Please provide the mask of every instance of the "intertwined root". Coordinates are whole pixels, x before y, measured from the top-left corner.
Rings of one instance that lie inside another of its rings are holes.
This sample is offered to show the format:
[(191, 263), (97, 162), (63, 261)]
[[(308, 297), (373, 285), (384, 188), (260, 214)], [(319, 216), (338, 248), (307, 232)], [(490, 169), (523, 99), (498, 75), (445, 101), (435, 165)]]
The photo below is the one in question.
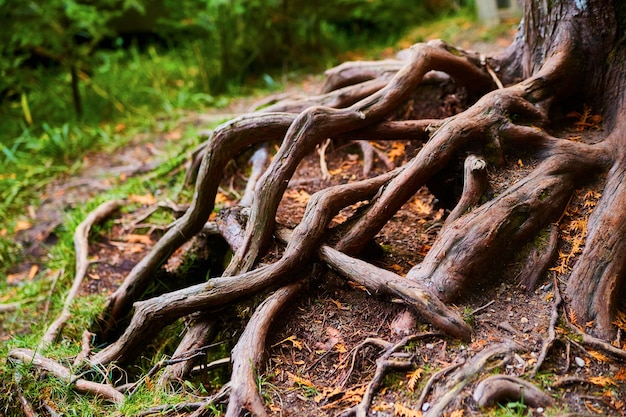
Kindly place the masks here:
[[(626, 260), (615, 261), (626, 247), (624, 231), (606, 237), (611, 228), (626, 221), (626, 211), (611, 208), (625, 206), (624, 167), (611, 154), (618, 135), (595, 145), (555, 138), (544, 131), (550, 104), (561, 95), (557, 86), (570, 84), (561, 79), (567, 60), (557, 53), (538, 73), (520, 83), (496, 90), (495, 74), (476, 56), (458, 51), (438, 42), (413, 46), (410, 61), (337, 67), (330, 75), (323, 95), (304, 101), (278, 103), (268, 108), (282, 113), (260, 111), (219, 126), (206, 146), (191, 206), (132, 272), (110, 299), (101, 322), (101, 338), (107, 340), (116, 323), (134, 307), (132, 319), (119, 338), (89, 359), (93, 365), (128, 362), (167, 324), (192, 313), (214, 311), (269, 288), (279, 288), (255, 312), (233, 353), (233, 372), (230, 387), (231, 402), (226, 415), (238, 415), (243, 407), (261, 416), (266, 412), (254, 388), (254, 369), (261, 366), (268, 327), (280, 308), (302, 287), (313, 269), (328, 266), (377, 293), (398, 297), (438, 329), (454, 337), (469, 341), (472, 332), (461, 317), (443, 303), (460, 297), (467, 291), (468, 284), (483, 276), (506, 251), (519, 248), (564, 211), (573, 191), (592, 174), (606, 172), (612, 164), (605, 194), (589, 227), (589, 240), (595, 244), (585, 249), (569, 281), (568, 296), (582, 319), (595, 319), (598, 334), (610, 333), (619, 277), (626, 273)], [(282, 140), (280, 148), (256, 186), (247, 224), (238, 234), (234, 257), (222, 277), (143, 301), (137, 301), (157, 268), (166, 261), (170, 253), (201, 230), (212, 212), (217, 188), (227, 162), (248, 146), (271, 140)], [(276, 210), (299, 162), (326, 138), (359, 139), (402, 138), (408, 135), (429, 140), (406, 166), (375, 177), (322, 190), (310, 199), (303, 221), (290, 233), (278, 232), (275, 222)], [(427, 257), (404, 278), (355, 258), (399, 209), (436, 175), (447, 171), (467, 154), (480, 155), (469, 158), (464, 190)], [(466, 110), (444, 120), (388, 120), (433, 70), (446, 72), (473, 97), (482, 97)], [(511, 152), (534, 151), (538, 162), (525, 177), (488, 200), (488, 176), (477, 172), (500, 170)], [(252, 269), (274, 236), (281, 235), (288, 242), (282, 257), (274, 263)], [(368, 203), (351, 219), (330, 231), (329, 223), (337, 212), (358, 202)], [(597, 291), (587, 296), (589, 282)], [(597, 302), (608, 296), (611, 303)]]

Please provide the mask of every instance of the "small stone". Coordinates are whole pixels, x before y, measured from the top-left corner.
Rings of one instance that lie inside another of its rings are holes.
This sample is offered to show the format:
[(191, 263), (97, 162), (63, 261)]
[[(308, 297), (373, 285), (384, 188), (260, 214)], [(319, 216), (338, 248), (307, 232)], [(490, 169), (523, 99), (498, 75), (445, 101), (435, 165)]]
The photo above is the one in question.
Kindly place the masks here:
[(542, 407), (538, 407), (535, 411), (538, 413), (543, 413), (544, 411), (544, 409)]
[(520, 320), (521, 324), (527, 324), (529, 322), (528, 318), (524, 317), (523, 316)]
[(581, 367), (581, 368), (585, 366), (585, 360), (579, 357), (575, 357), (574, 360), (577, 365), (577, 366)]
[(424, 346), (428, 349), (431, 350), (434, 348), (434, 344), (430, 343), (428, 343)]
[(427, 402), (425, 402), (422, 406), (422, 411), (425, 412), (430, 408), (430, 404)]

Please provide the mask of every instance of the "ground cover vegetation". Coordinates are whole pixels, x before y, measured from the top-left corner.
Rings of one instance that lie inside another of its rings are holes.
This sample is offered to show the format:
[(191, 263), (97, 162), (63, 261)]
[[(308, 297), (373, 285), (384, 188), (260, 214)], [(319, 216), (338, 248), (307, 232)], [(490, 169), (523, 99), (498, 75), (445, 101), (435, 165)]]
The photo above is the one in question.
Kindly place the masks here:
[[(438, 40), (415, 44), (392, 60), (348, 62), (328, 70), (316, 93), (298, 97), (275, 96), (216, 128), (188, 155), (169, 156), (148, 170), (145, 145), (130, 153), (145, 162), (116, 179), (114, 191), (93, 200), (75, 217), (54, 230), (60, 242), (52, 248), (45, 272), (36, 263), (10, 277), (22, 290), (39, 280), (46, 288), (32, 286), (29, 301), (45, 301), (44, 309), (26, 310), (18, 302), (3, 305), (17, 325), (7, 333), (12, 340), (4, 369), (12, 403), (3, 410), (27, 414), (226, 415), (445, 415), (623, 414), (625, 369), (621, 332), (626, 329), (623, 300), (623, 172), (625, 23), (626, 10), (620, 3), (598, 0), (582, 2), (526, 2), (519, 34), (507, 50), (487, 56), (458, 49)], [(178, 126), (162, 129), (176, 147), (194, 142), (199, 132)], [(39, 330), (24, 332), (23, 317), (44, 316)], [(66, 275), (67, 258), (55, 266), (54, 260), (75, 252), (76, 273)], [(46, 190), (61, 199), (69, 188), (52, 184)], [(58, 282), (74, 278), (63, 298), (55, 288)], [(193, 194), (184, 186), (195, 182)]]

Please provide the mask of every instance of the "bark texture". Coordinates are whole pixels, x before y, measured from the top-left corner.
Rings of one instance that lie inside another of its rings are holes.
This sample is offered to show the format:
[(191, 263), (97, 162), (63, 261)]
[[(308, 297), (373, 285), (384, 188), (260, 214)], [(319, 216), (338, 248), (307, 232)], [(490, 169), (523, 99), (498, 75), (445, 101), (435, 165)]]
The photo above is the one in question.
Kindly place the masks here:
[[(243, 408), (259, 416), (268, 413), (255, 390), (255, 373), (262, 369), (266, 336), (277, 313), (292, 301), (308, 279), (324, 279), (323, 271), (328, 267), (377, 294), (400, 299), (434, 327), (453, 338), (471, 340), (471, 329), (448, 302), (461, 302), (477, 283), (487, 281), (493, 267), (506, 268), (505, 260), (548, 228), (552, 230), (546, 250), (532, 253), (519, 277), (530, 291), (553, 261), (559, 223), (575, 190), (593, 181), (605, 181), (601, 198), (588, 222), (586, 244), (567, 277), (566, 302), (591, 335), (610, 340), (615, 331), (612, 322), (623, 292), (626, 273), (626, 39), (626, 7), (620, 0), (527, 1), (519, 34), (507, 52), (494, 58), (459, 50), (439, 41), (413, 45), (407, 60), (344, 64), (327, 72), (326, 82), (319, 96), (279, 102), (219, 126), (204, 146), (193, 198), (188, 210), (134, 269), (109, 300), (96, 329), (104, 348), (88, 357), (89, 366), (122, 365), (132, 360), (165, 326), (182, 317), (202, 312), (205, 316), (272, 289), (272, 294), (257, 307), (234, 349), (228, 416), (240, 415)], [(214, 208), (215, 197), (227, 163), (246, 148), (272, 141), (281, 144), (263, 175), (254, 174), (253, 195), (247, 198), (236, 221), (225, 216), (213, 226), (231, 245), (235, 254), (223, 275), (189, 287), (147, 299), (140, 299), (158, 269), (180, 245), (202, 230)], [(285, 233), (276, 223), (276, 212), (300, 160), (329, 138), (337, 140), (368, 140), (411, 139), (424, 144), (408, 163), (387, 173), (324, 189), (311, 197), (300, 225)], [(394, 214), (425, 185), (436, 195), (436, 182), (459, 174), (464, 189), (452, 197), (450, 215), (424, 260), (404, 278), (357, 259)], [(402, 120), (397, 111), (426, 85), (440, 86), (451, 82), (467, 95), (467, 106), (451, 117)], [(510, 356), (517, 347), (507, 341), (476, 356), (444, 386), (446, 391), (427, 415), (439, 415), (492, 357)], [(585, 104), (602, 116), (602, 131), (587, 141), (555, 136), (553, 128), (560, 116)], [(549, 405), (551, 400), (532, 386), (515, 379), (486, 379), (480, 386), (477, 402), (487, 404), (504, 397), (518, 398), (524, 393), (533, 395), (532, 404)], [(496, 190), (490, 175), (510, 168), (510, 161), (522, 152), (533, 161), (520, 178)], [(179, 353), (205, 345), (215, 331), (216, 321), (200, 320), (180, 346)], [(288, 243), (277, 261), (267, 264), (258, 263), (270, 246), (282, 240)], [(335, 214), (356, 203), (363, 204), (350, 219), (335, 228), (330, 225)], [(160, 382), (183, 378), (191, 365), (167, 372)], [(454, 170), (465, 159), (465, 169)]]

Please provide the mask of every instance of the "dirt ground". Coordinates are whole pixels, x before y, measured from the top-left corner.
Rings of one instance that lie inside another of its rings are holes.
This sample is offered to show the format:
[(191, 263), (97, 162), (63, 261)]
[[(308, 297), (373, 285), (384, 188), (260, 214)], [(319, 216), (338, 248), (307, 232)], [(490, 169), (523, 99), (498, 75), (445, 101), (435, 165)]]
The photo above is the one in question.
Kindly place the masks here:
[[(269, 359), (261, 387), (271, 415), (333, 416), (358, 403), (373, 375), (381, 349), (373, 345), (360, 345), (369, 338), (395, 343), (408, 334), (432, 331), (405, 305), (375, 295), (331, 272), (327, 272), (280, 317), (269, 342)], [(463, 343), (438, 335), (429, 335), (407, 344), (396, 357), (410, 363), (409, 368), (389, 372), (373, 401), (370, 416), (417, 416), (437, 400), (446, 377), (437, 378), (420, 408), (418, 402), (428, 380), (439, 371), (469, 359), (490, 346), (505, 341), (515, 341), (520, 345), (511, 361), (498, 368), (498, 372), (527, 378), (540, 353), (542, 344), (547, 337), (555, 296), (555, 281), (562, 291), (568, 267), (574, 263), (576, 252), (568, 260), (562, 272), (552, 270), (531, 290), (521, 287), (516, 279), (529, 248), (522, 248), (517, 256), (507, 257), (485, 275), (455, 308), (471, 322), (475, 333), (471, 343)], [(558, 339), (541, 369), (533, 381), (554, 398), (557, 409), (587, 415), (626, 415), (626, 366), (579, 344), (561, 320), (557, 328)], [(148, 171), (160, 163), (160, 148), (177, 139), (175, 134), (163, 134), (156, 137), (139, 137), (127, 147), (111, 155), (94, 154), (86, 157), (84, 171), (77, 177), (67, 178), (52, 185), (38, 210), (39, 223), (21, 236), (34, 256), (45, 256), (44, 247), (32, 244), (43, 236), (48, 243), (53, 243), (53, 231), (60, 219), (58, 213), (91, 197), (101, 189), (113, 186), (120, 178)], [(371, 255), (370, 262), (403, 275), (425, 256), (448, 213), (437, 205), (427, 189), (422, 189), (385, 227), (375, 239), (382, 250)], [(301, 163), (280, 207), (277, 219), (279, 224), (293, 227), (301, 219), (308, 196), (327, 186), (363, 178), (363, 163), (360, 148), (352, 143), (334, 143), (326, 150), (325, 157), (332, 178), (323, 180), (319, 154), (313, 153)], [(140, 215), (131, 212), (117, 216), (111, 233), (93, 238), (89, 256), (96, 259), (82, 288), (83, 293), (110, 293), (159, 237), (158, 227), (145, 237), (128, 237), (137, 233), (122, 226)], [(601, 190), (590, 187), (577, 191), (559, 225), (562, 241), (578, 233), (572, 224), (588, 215)], [(455, 407), (447, 410), (446, 416), (483, 415), (493, 409), (480, 409), (472, 397), (472, 392), (486, 371), (472, 379), (458, 394)], [(409, 160), (419, 149), (419, 145), (408, 140), (374, 144), (398, 166)], [(494, 192), (512, 183), (524, 173), (533, 161), (521, 158), (510, 162), (508, 171), (489, 178)], [(312, 78), (289, 90), (311, 94), (319, 84), (320, 78)], [(180, 123), (204, 124), (222, 115), (190, 115)], [(235, 103), (223, 113), (239, 113), (250, 107), (256, 99), (246, 99)], [(385, 164), (378, 158), (371, 175), (386, 170)], [(561, 135), (581, 134), (568, 127), (560, 130)], [(532, 415), (546, 415), (550, 410), (531, 409)], [(558, 251), (568, 253), (573, 249), (565, 242)], [(141, 210), (147, 210), (156, 203), (148, 201)], [(561, 257), (551, 267), (560, 267)], [(513, 407), (508, 415), (518, 415)], [(344, 220), (341, 215), (336, 218), (338, 223)]]

